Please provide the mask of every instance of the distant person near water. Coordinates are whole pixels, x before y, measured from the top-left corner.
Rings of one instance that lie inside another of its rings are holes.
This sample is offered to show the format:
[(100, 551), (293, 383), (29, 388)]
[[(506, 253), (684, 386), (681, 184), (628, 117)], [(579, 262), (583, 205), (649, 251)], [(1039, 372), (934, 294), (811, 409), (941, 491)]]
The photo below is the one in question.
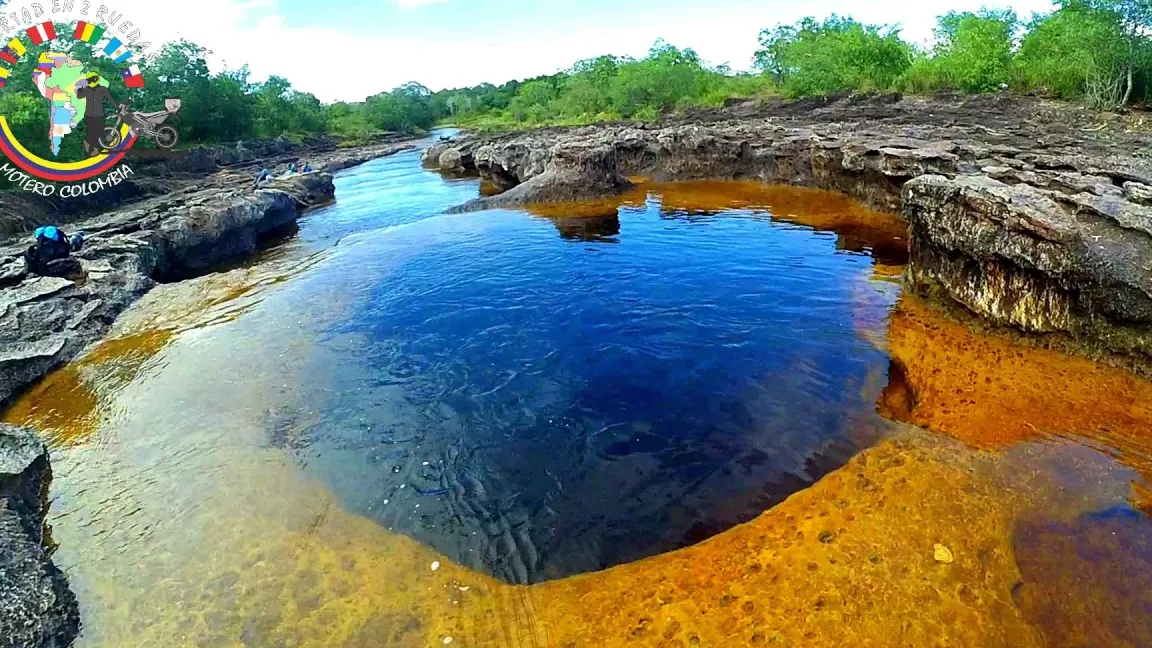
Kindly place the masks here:
[(106, 118), (104, 108), (104, 102), (109, 103), (115, 111), (119, 107), (107, 86), (100, 85), (100, 76), (94, 73), (86, 76), (86, 84), (76, 88), (76, 96), (86, 100), (85, 113), (84, 119), (86, 128), (85, 151), (90, 155), (97, 155), (101, 149), (100, 140), (106, 125)]

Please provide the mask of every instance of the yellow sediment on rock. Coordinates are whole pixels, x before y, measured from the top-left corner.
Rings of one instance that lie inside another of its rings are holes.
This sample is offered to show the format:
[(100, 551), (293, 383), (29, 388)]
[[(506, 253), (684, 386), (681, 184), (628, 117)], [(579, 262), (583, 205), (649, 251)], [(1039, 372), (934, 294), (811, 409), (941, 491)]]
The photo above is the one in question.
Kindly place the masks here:
[(887, 348), (893, 359), (892, 377), (878, 404), (881, 414), (953, 436), (981, 448), (1001, 447), (1044, 434), (1083, 436), (1102, 441), (1136, 458), (1148, 456), (1152, 441), (1152, 382), (1120, 369), (1052, 350), (1022, 344), (1010, 335), (979, 331), (947, 317), (944, 313), (912, 296), (904, 295), (891, 315)]
[[(898, 645), (1041, 646), (1040, 636), (1012, 602), (1011, 589), (1020, 579), (1011, 550), (1011, 524), (1026, 502), (992, 481), (975, 476), (989, 458), (914, 432), (865, 451), (848, 464), (749, 523), (731, 529), (699, 545), (604, 571), (526, 587), (509, 585), (461, 567), (416, 542), (339, 508), (320, 486), (306, 483), (288, 467), (260, 461), (245, 485), (234, 482), (202, 503), (203, 519), (181, 527), (197, 531), (182, 544), (160, 542), (117, 574), (114, 542), (104, 544), (109, 560), (93, 551), (89, 570), (106, 572), (96, 583), (88, 626), (103, 646), (283, 645), (312, 646), (441, 646), (448, 636), (454, 645), (495, 647), (734, 646), (887, 646)], [(935, 558), (935, 545), (947, 545), (955, 560), (945, 565)]]
[(99, 426), (99, 405), (101, 394), (111, 392), (132, 381), (147, 361), (158, 353), (172, 338), (174, 332), (163, 329), (155, 329), (102, 341), (80, 359), (53, 372), (15, 401), (3, 415), (4, 422), (32, 427), (50, 434), (54, 444), (71, 444), (83, 441)]
[(242, 269), (203, 277), (174, 286), (166, 285), (157, 287), (117, 321), (111, 337), (96, 344), (76, 360), (51, 373), (15, 401), (3, 414), (2, 421), (35, 428), (48, 434), (55, 444), (74, 444), (86, 440), (99, 426), (100, 399), (134, 380), (140, 370), (182, 330), (231, 321), (255, 305), (257, 289), (282, 282), (321, 260), (322, 255), (316, 255), (286, 268)]

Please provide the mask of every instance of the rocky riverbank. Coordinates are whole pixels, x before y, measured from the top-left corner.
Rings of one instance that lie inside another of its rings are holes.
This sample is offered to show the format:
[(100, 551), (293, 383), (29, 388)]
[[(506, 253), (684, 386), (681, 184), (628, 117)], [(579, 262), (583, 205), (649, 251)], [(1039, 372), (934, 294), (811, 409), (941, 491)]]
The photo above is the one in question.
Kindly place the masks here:
[(906, 278), (911, 289), (957, 306), (985, 320), (1035, 334), (1042, 343), (1069, 346), (1152, 376), (1152, 145), (1152, 129), (1139, 119), (1104, 115), (1065, 104), (1004, 96), (933, 99), (872, 96), (741, 105), (656, 124), (623, 123), (467, 137), (431, 148), (424, 155), (425, 164), (458, 172), (476, 171), (503, 192), (458, 206), (458, 211), (541, 202), (578, 200), (618, 195), (639, 176), (657, 181), (697, 179), (748, 179), (842, 191), (875, 208), (902, 213), (909, 223), (911, 258)]
[(213, 266), (253, 252), (262, 240), (290, 231), (304, 208), (334, 199), (333, 176), (324, 172), (278, 180), (255, 191), (247, 178), (215, 177), (213, 182), (145, 202), (81, 224), (87, 236), (84, 249), (58, 268), (60, 276), (38, 276), (29, 273), (22, 255), (26, 242), (0, 249), (0, 388), (0, 405), (104, 335), (117, 315), (159, 281), (172, 280), (205, 272)]
[(58, 648), (69, 646), (78, 634), (80, 625), (77, 603), (63, 574), (52, 564), (50, 557), (53, 547), (46, 521), (51, 470), (46, 448), (34, 431), (0, 423), (0, 646)]

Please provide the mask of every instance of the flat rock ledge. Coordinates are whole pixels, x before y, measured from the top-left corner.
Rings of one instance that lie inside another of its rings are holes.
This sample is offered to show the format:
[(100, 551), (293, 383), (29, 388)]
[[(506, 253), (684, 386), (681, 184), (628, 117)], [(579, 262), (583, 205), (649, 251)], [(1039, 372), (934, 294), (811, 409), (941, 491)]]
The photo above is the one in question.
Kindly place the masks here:
[(51, 479), (51, 470), (47, 450), (34, 431), (0, 423), (0, 648), (64, 648), (71, 645), (79, 633), (80, 621), (76, 598), (70, 590), (64, 575), (50, 560), (53, 544), (45, 521), (48, 510), (48, 490)]
[(754, 179), (768, 183), (800, 185), (844, 192), (879, 210), (902, 213), (910, 227), (910, 260), (905, 279), (910, 289), (964, 309), (984, 320), (1016, 329), (1152, 376), (1152, 155), (1152, 133), (1081, 127), (1084, 119), (1107, 118), (1067, 105), (1007, 97), (921, 99), (886, 95), (757, 105), (751, 103), (661, 124), (624, 123), (490, 135), (468, 135), (425, 151), (425, 164), (434, 167), (440, 159), (477, 173), (504, 193), (474, 200), (452, 210), (461, 211), (608, 196), (625, 189), (636, 175), (656, 181), (703, 179)]
[(30, 275), (22, 257), (27, 242), (0, 249), (0, 406), (47, 373), (76, 356), (86, 346), (102, 338), (118, 315), (158, 282), (203, 274), (222, 263), (253, 253), (264, 240), (291, 232), (303, 209), (333, 200), (335, 190), (330, 173), (314, 173), (277, 180), (254, 191), (249, 177), (216, 178), (212, 183), (162, 196), (75, 226), (86, 234), (85, 247), (74, 257), (80, 262), (62, 277)]

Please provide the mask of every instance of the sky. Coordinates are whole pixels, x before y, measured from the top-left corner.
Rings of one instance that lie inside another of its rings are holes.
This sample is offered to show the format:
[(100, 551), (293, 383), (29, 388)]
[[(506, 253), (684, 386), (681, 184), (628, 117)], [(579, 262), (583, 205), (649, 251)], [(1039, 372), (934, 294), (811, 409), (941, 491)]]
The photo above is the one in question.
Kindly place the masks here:
[(216, 70), (248, 64), (256, 81), (275, 73), (290, 80), (295, 89), (312, 93), (324, 101), (357, 101), (413, 80), (435, 90), (551, 74), (581, 59), (606, 54), (643, 56), (659, 37), (678, 47), (693, 47), (707, 62), (749, 70), (759, 30), (810, 16), (849, 15), (868, 23), (900, 24), (904, 37), (915, 42), (929, 42), (936, 16), (949, 10), (976, 10), (985, 5), (1014, 9), (1021, 17), (1052, 9), (1050, 0), (805, 0), (578, 0), (180, 0), (180, 9), (158, 11), (156, 0), (95, 0), (123, 13), (142, 30), (142, 39), (155, 43), (184, 37), (214, 52), (209, 64)]

